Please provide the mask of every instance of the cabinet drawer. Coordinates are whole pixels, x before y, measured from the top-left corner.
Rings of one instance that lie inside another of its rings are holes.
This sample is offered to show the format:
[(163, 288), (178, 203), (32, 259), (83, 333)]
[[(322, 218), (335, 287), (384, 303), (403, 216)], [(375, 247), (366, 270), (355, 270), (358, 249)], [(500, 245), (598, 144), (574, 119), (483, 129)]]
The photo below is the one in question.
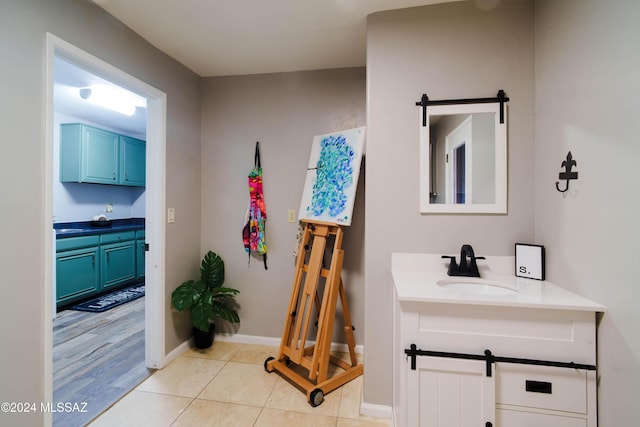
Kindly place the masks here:
[(505, 427), (539, 427), (543, 426), (547, 427), (587, 427), (587, 420), (583, 418), (576, 418), (564, 416), (548, 414), (502, 409), (496, 409), (496, 426)]
[(125, 232), (113, 233), (104, 234), (100, 236), (100, 243), (103, 244), (117, 243), (125, 241), (135, 240), (135, 231), (129, 231)]
[(136, 233), (136, 239), (145, 239), (145, 230), (137, 230)]
[(72, 237), (60, 239), (56, 239), (56, 251), (58, 252), (63, 251), (83, 248), (95, 246), (98, 246), (99, 242), (99, 236), (95, 235), (90, 236), (86, 236)]
[(587, 412), (587, 371), (583, 370), (553, 367), (527, 365), (503, 363), (496, 363), (496, 403), (501, 404), (562, 411), (584, 414)]

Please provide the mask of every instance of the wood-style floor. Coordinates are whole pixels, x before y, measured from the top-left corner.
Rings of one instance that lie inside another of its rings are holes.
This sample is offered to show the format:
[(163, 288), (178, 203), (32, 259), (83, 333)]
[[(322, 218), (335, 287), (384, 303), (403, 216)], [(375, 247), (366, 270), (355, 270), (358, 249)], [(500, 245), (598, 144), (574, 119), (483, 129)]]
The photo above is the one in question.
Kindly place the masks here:
[(83, 427), (148, 377), (153, 371), (144, 367), (145, 348), (144, 341), (144, 297), (143, 297), (102, 313), (95, 313), (67, 310), (58, 313), (53, 322), (53, 401), (54, 405), (62, 403), (78, 404), (81, 409), (86, 401), (85, 412), (53, 412), (53, 427)]

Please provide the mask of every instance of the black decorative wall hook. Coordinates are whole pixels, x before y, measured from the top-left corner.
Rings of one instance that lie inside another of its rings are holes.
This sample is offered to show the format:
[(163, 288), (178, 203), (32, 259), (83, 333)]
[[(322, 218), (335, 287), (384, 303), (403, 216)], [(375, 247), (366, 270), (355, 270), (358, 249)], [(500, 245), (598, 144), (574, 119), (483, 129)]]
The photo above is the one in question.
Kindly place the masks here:
[(560, 189), (558, 180), (556, 183), (556, 189), (560, 192), (564, 192), (568, 191), (569, 187), (569, 181), (573, 179), (578, 179), (578, 172), (571, 172), (572, 167), (577, 166), (575, 159), (574, 161), (570, 151), (569, 151), (566, 158), (567, 159), (562, 162), (561, 166), (565, 168), (564, 172), (559, 173), (559, 180), (566, 180), (566, 185), (564, 190)]

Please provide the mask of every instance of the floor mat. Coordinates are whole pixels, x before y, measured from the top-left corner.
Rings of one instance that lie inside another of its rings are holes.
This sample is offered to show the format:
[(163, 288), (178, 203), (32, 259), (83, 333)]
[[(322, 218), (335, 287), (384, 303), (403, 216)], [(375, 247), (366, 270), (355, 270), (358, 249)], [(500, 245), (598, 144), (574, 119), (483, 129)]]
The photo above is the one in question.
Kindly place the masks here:
[(70, 309), (72, 310), (94, 312), (103, 312), (126, 303), (132, 301), (145, 295), (145, 283), (138, 283), (136, 285), (118, 290), (108, 294), (74, 305)]

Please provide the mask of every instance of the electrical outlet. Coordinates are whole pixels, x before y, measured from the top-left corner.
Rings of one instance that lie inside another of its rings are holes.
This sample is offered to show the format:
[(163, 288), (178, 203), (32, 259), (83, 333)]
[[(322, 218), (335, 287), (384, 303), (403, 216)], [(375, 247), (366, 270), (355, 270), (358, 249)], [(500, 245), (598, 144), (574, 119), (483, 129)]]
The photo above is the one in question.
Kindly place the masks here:
[(295, 210), (293, 209), (289, 209), (288, 212), (288, 221), (289, 223), (293, 223), (296, 222), (296, 217)]
[(107, 203), (105, 206), (105, 211), (106, 213), (110, 213), (113, 212), (113, 205), (111, 203)]
[(168, 208), (167, 215), (167, 222), (170, 223), (174, 223), (175, 221), (175, 209), (173, 208)]

